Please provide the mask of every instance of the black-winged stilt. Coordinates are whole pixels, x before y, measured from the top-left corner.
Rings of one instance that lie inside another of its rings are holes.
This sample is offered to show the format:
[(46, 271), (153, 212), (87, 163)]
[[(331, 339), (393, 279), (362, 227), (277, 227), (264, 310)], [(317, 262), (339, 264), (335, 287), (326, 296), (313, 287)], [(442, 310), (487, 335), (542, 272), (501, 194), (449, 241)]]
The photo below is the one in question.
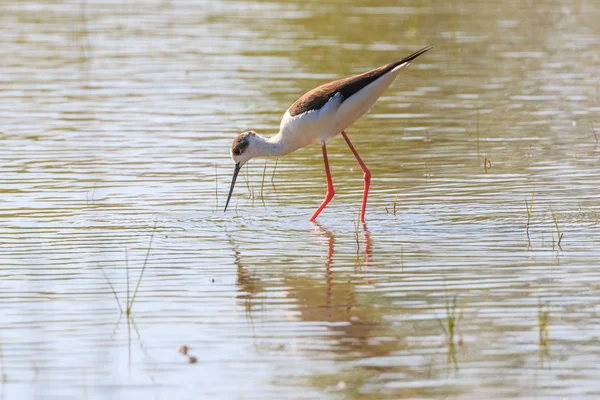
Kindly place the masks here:
[(346, 128), (366, 113), (396, 78), (400, 70), (420, 55), (430, 50), (433, 46), (428, 46), (402, 59), (358, 75), (326, 83), (308, 92), (293, 103), (283, 116), (278, 134), (270, 138), (265, 138), (252, 131), (243, 132), (234, 139), (231, 148), (231, 157), (236, 164), (225, 208), (226, 212), (240, 168), (250, 159), (258, 157), (275, 157), (285, 155), (319, 140), (321, 144), (327, 181), (327, 190), (325, 199), (309, 220), (313, 222), (334, 196), (334, 189), (331, 177), (326, 148), (326, 141), (341, 133), (358, 162), (363, 172), (364, 182), (364, 190), (360, 217), (363, 223), (371, 177), (370, 172), (359, 156), (345, 132)]

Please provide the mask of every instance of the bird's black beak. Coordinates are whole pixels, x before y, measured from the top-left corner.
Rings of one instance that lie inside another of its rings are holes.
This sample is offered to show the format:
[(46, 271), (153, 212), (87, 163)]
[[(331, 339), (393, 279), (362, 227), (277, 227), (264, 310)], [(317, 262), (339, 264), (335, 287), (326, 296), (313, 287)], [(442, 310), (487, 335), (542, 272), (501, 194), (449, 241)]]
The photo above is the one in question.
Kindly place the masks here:
[(224, 212), (226, 212), (228, 205), (230, 201), (235, 184), (238, 174), (241, 168), (241, 163), (238, 162), (235, 166), (235, 169), (233, 175), (232, 181), (227, 200), (225, 207)]

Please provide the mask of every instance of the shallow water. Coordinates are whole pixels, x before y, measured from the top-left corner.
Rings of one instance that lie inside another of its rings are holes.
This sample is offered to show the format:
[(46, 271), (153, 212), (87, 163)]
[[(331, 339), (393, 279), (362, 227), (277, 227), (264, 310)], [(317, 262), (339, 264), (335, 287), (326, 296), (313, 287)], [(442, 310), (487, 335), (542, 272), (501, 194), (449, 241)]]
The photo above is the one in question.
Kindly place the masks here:
[[(599, 228), (600, 84), (600, 8), (597, 2), (549, 0), (527, 3), (369, 1), (273, 2), (196, 1), (99, 2), (6, 1), (0, 2), (0, 192), (0, 322), (1, 398), (507, 398), (598, 399), (600, 310)], [(310, 147), (278, 160), (254, 161), (240, 174), (230, 211), (221, 213), (233, 168), (228, 152), (233, 135), (246, 129), (275, 133), (284, 110), (301, 94), (324, 81), (364, 71), (403, 56), (430, 43), (436, 47), (405, 70), (368, 115), (347, 131), (373, 175), (366, 225), (356, 223), (362, 192), (362, 174), (343, 140), (336, 138), (327, 144), (337, 196), (314, 225), (306, 221), (325, 195), (325, 182), (319, 145)], [(143, 269), (130, 319), (119, 311), (132, 296)], [(198, 361), (191, 365), (175, 348), (185, 344)], [(540, 336), (540, 317), (549, 314), (548, 340)], [(448, 314), (458, 318), (453, 339), (446, 334)], [(528, 235), (526, 199), (532, 209)]]

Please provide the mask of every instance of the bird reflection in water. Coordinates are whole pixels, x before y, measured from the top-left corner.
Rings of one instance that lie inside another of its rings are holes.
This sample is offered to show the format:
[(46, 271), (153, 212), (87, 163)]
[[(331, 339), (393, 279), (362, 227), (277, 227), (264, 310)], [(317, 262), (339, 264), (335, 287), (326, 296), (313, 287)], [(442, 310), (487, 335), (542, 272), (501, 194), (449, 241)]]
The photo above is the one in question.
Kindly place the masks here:
[(239, 293), (236, 298), (243, 300), (246, 317), (253, 327), (253, 306), (255, 305), (257, 297), (263, 292), (265, 288), (260, 279), (255, 272), (251, 272), (243, 265), (241, 253), (237, 244), (226, 229), (225, 230), (229, 244), (232, 248), (234, 255), (235, 264), (237, 268), (237, 280), (236, 282), (239, 289)]
[[(237, 270), (237, 298), (244, 309), (258, 349), (289, 351), (312, 354), (317, 340), (321, 349), (333, 354), (341, 354), (358, 358), (384, 357), (406, 348), (406, 344), (392, 321), (385, 318), (389, 308), (375, 306), (380, 303), (373, 298), (378, 293), (358, 288), (372, 282), (367, 275), (373, 261), (371, 236), (366, 224), (359, 224), (359, 266), (352, 270), (354, 254), (351, 246), (354, 239), (350, 235), (342, 236), (315, 222), (313, 233), (323, 245), (324, 266), (313, 263), (308, 258), (301, 270), (287, 264), (278, 266), (261, 264), (252, 265), (252, 257), (245, 258), (241, 244), (228, 234)], [(395, 366), (364, 366), (356, 376), (330, 377), (336, 383), (342, 379), (351, 387), (360, 387), (359, 382), (384, 373), (397, 373), (403, 369)], [(260, 324), (255, 325), (256, 312), (262, 313), (262, 318), (270, 322), (285, 323), (285, 328), (294, 332), (294, 339), (286, 344), (271, 342), (272, 332), (263, 331)], [(321, 326), (324, 330), (298, 330), (299, 326), (305, 323), (310, 327)]]
[[(370, 231), (368, 229), (366, 223), (362, 223), (363, 250), (364, 268), (361, 266), (360, 247), (357, 240), (357, 253), (356, 272), (363, 275), (365, 283), (371, 283), (368, 277), (369, 267), (371, 265), (372, 257), (371, 243), (372, 243)], [(328, 250), (326, 266), (326, 273), (328, 285), (330, 287), (333, 283), (333, 273), (331, 268), (335, 251), (335, 238), (333, 233), (318, 222), (314, 221), (312, 223), (315, 227), (314, 233), (327, 239)]]

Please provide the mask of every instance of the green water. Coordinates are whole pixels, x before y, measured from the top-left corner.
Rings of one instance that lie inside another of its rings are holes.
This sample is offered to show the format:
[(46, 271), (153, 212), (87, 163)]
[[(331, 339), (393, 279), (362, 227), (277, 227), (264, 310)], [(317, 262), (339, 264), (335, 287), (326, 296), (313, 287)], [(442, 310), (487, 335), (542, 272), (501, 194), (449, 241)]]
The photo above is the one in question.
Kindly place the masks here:
[[(599, 177), (600, 95), (600, 5), (594, 1), (541, 0), (536, 2), (334, 1), (235, 2), (231, 1), (5, 1), (0, 2), (0, 301), (0, 399), (28, 398), (493, 399), (597, 399), (600, 395), (597, 366), (600, 361)], [(322, 82), (362, 72), (402, 57), (428, 44), (436, 47), (406, 68), (369, 114), (346, 131), (373, 174), (365, 226), (356, 224), (362, 193), (362, 173), (341, 137), (327, 143), (336, 196), (314, 225), (307, 221), (324, 197), (326, 187), (320, 147), (314, 145), (277, 160), (254, 160), (241, 173), (227, 215), (222, 212), (233, 168), (228, 149), (235, 134), (249, 128), (268, 135), (277, 132), (281, 115), (296, 98)], [(148, 259), (130, 317), (121, 314), (109, 281), (124, 307), (134, 291), (152, 238)], [(447, 336), (449, 314), (456, 318), (454, 338)], [(189, 345), (194, 365), (175, 350)], [(548, 330), (539, 322), (548, 313)]]

